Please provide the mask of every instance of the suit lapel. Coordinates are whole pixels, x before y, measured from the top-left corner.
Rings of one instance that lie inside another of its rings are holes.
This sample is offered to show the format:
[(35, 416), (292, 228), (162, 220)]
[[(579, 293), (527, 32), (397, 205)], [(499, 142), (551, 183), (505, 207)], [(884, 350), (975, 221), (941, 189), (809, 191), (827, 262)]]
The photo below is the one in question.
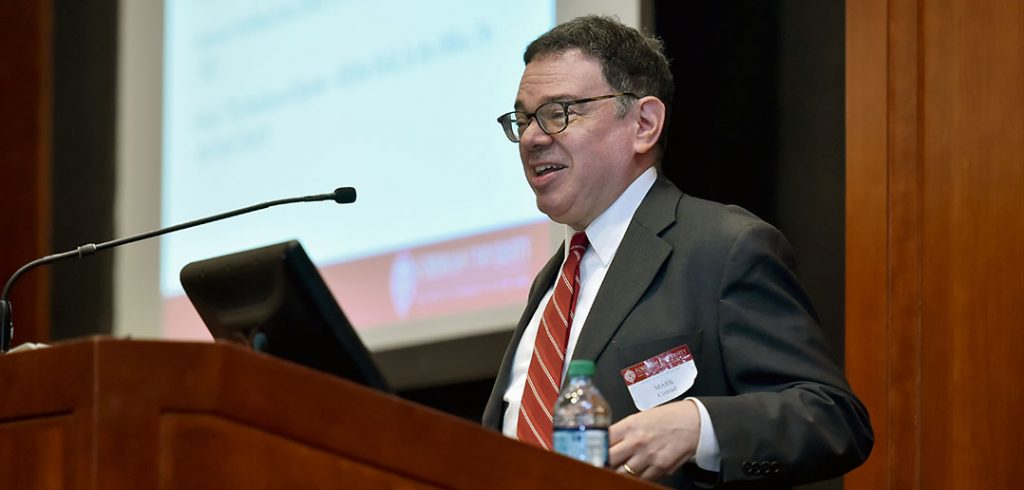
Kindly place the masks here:
[(556, 278), (564, 258), (564, 243), (542, 269), (532, 285), (527, 304), (520, 319), (507, 348), (496, 378), (494, 387), (488, 401), (483, 421), (484, 425), (500, 429), (504, 412), (503, 396), (507, 388), (511, 368), (519, 342), (527, 326), (545, 293)]
[(573, 358), (596, 360), (603, 351), (612, 337), (654, 279), (662, 265), (671, 253), (672, 247), (658, 235), (675, 221), (677, 203), (683, 194), (663, 176), (659, 177), (638, 208), (626, 232), (594, 302), (576, 345)]

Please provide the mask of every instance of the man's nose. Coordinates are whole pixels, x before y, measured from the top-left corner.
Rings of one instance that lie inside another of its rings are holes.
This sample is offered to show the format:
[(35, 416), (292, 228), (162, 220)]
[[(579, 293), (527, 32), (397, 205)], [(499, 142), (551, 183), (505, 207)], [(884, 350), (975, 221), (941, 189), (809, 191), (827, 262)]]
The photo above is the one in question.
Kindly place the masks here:
[(520, 135), (520, 145), (528, 148), (530, 147), (543, 146), (549, 144), (552, 140), (551, 136), (542, 130), (538, 121), (534, 117)]

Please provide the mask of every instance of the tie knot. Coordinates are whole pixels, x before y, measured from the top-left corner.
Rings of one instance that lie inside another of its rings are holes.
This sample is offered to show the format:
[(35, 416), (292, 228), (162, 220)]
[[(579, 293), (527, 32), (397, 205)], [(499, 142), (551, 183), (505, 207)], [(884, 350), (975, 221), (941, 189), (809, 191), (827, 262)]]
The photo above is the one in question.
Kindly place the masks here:
[(571, 237), (570, 244), (570, 251), (578, 250), (582, 254), (586, 250), (589, 245), (589, 241), (586, 233), (581, 231), (582, 232), (577, 232)]

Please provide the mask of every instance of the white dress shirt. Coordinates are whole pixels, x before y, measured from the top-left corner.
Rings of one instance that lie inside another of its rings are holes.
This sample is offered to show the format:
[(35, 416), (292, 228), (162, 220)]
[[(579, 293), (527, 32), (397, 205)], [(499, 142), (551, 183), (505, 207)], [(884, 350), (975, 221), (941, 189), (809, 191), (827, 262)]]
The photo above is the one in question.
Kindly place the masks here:
[[(594, 303), (595, 298), (635, 212), (657, 178), (656, 171), (652, 166), (635, 179), (616, 201), (590, 224), (585, 230), (591, 245), (583, 256), (580, 266), (580, 288), (574, 312), (574, 318), (570, 329), (565, 359), (571, 359), (582, 328)], [(538, 329), (544, 309), (553, 293), (553, 284), (539, 303), (518, 344), (513, 361), (509, 382), (503, 400), (508, 403), (503, 420), (503, 434), (515, 439), (521, 401)], [(695, 462), (702, 468), (709, 471), (720, 471), (720, 454), (716, 436), (706, 409), (700, 401), (694, 398), (687, 398), (694, 400), (700, 413), (701, 431)], [(566, 225), (565, 234), (565, 243), (569, 243), (574, 230)], [(569, 363), (565, 362), (562, 371), (563, 380)]]

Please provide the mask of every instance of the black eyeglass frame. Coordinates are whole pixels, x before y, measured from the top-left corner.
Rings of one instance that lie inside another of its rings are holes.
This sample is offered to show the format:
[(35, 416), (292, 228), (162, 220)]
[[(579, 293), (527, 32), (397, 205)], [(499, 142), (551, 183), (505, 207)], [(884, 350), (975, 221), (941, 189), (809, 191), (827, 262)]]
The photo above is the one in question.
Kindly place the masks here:
[[(630, 92), (617, 93), (566, 101), (553, 101), (542, 104), (538, 107), (536, 111), (529, 113), (521, 111), (513, 111), (502, 115), (497, 118), (497, 121), (501, 126), (507, 138), (514, 143), (518, 143), (521, 139), (521, 135), (529, 126), (536, 119), (541, 130), (546, 134), (551, 135), (560, 133), (567, 129), (569, 121), (569, 107), (575, 105), (602, 100), (626, 96), (638, 99), (642, 97)], [(561, 129), (554, 131), (550, 131), (546, 128), (542, 119), (535, 117), (544, 107), (554, 104), (561, 106), (564, 117), (564, 119)], [(526, 117), (527, 123), (522, 125), (520, 129), (513, 128), (515, 114), (520, 114)]]

